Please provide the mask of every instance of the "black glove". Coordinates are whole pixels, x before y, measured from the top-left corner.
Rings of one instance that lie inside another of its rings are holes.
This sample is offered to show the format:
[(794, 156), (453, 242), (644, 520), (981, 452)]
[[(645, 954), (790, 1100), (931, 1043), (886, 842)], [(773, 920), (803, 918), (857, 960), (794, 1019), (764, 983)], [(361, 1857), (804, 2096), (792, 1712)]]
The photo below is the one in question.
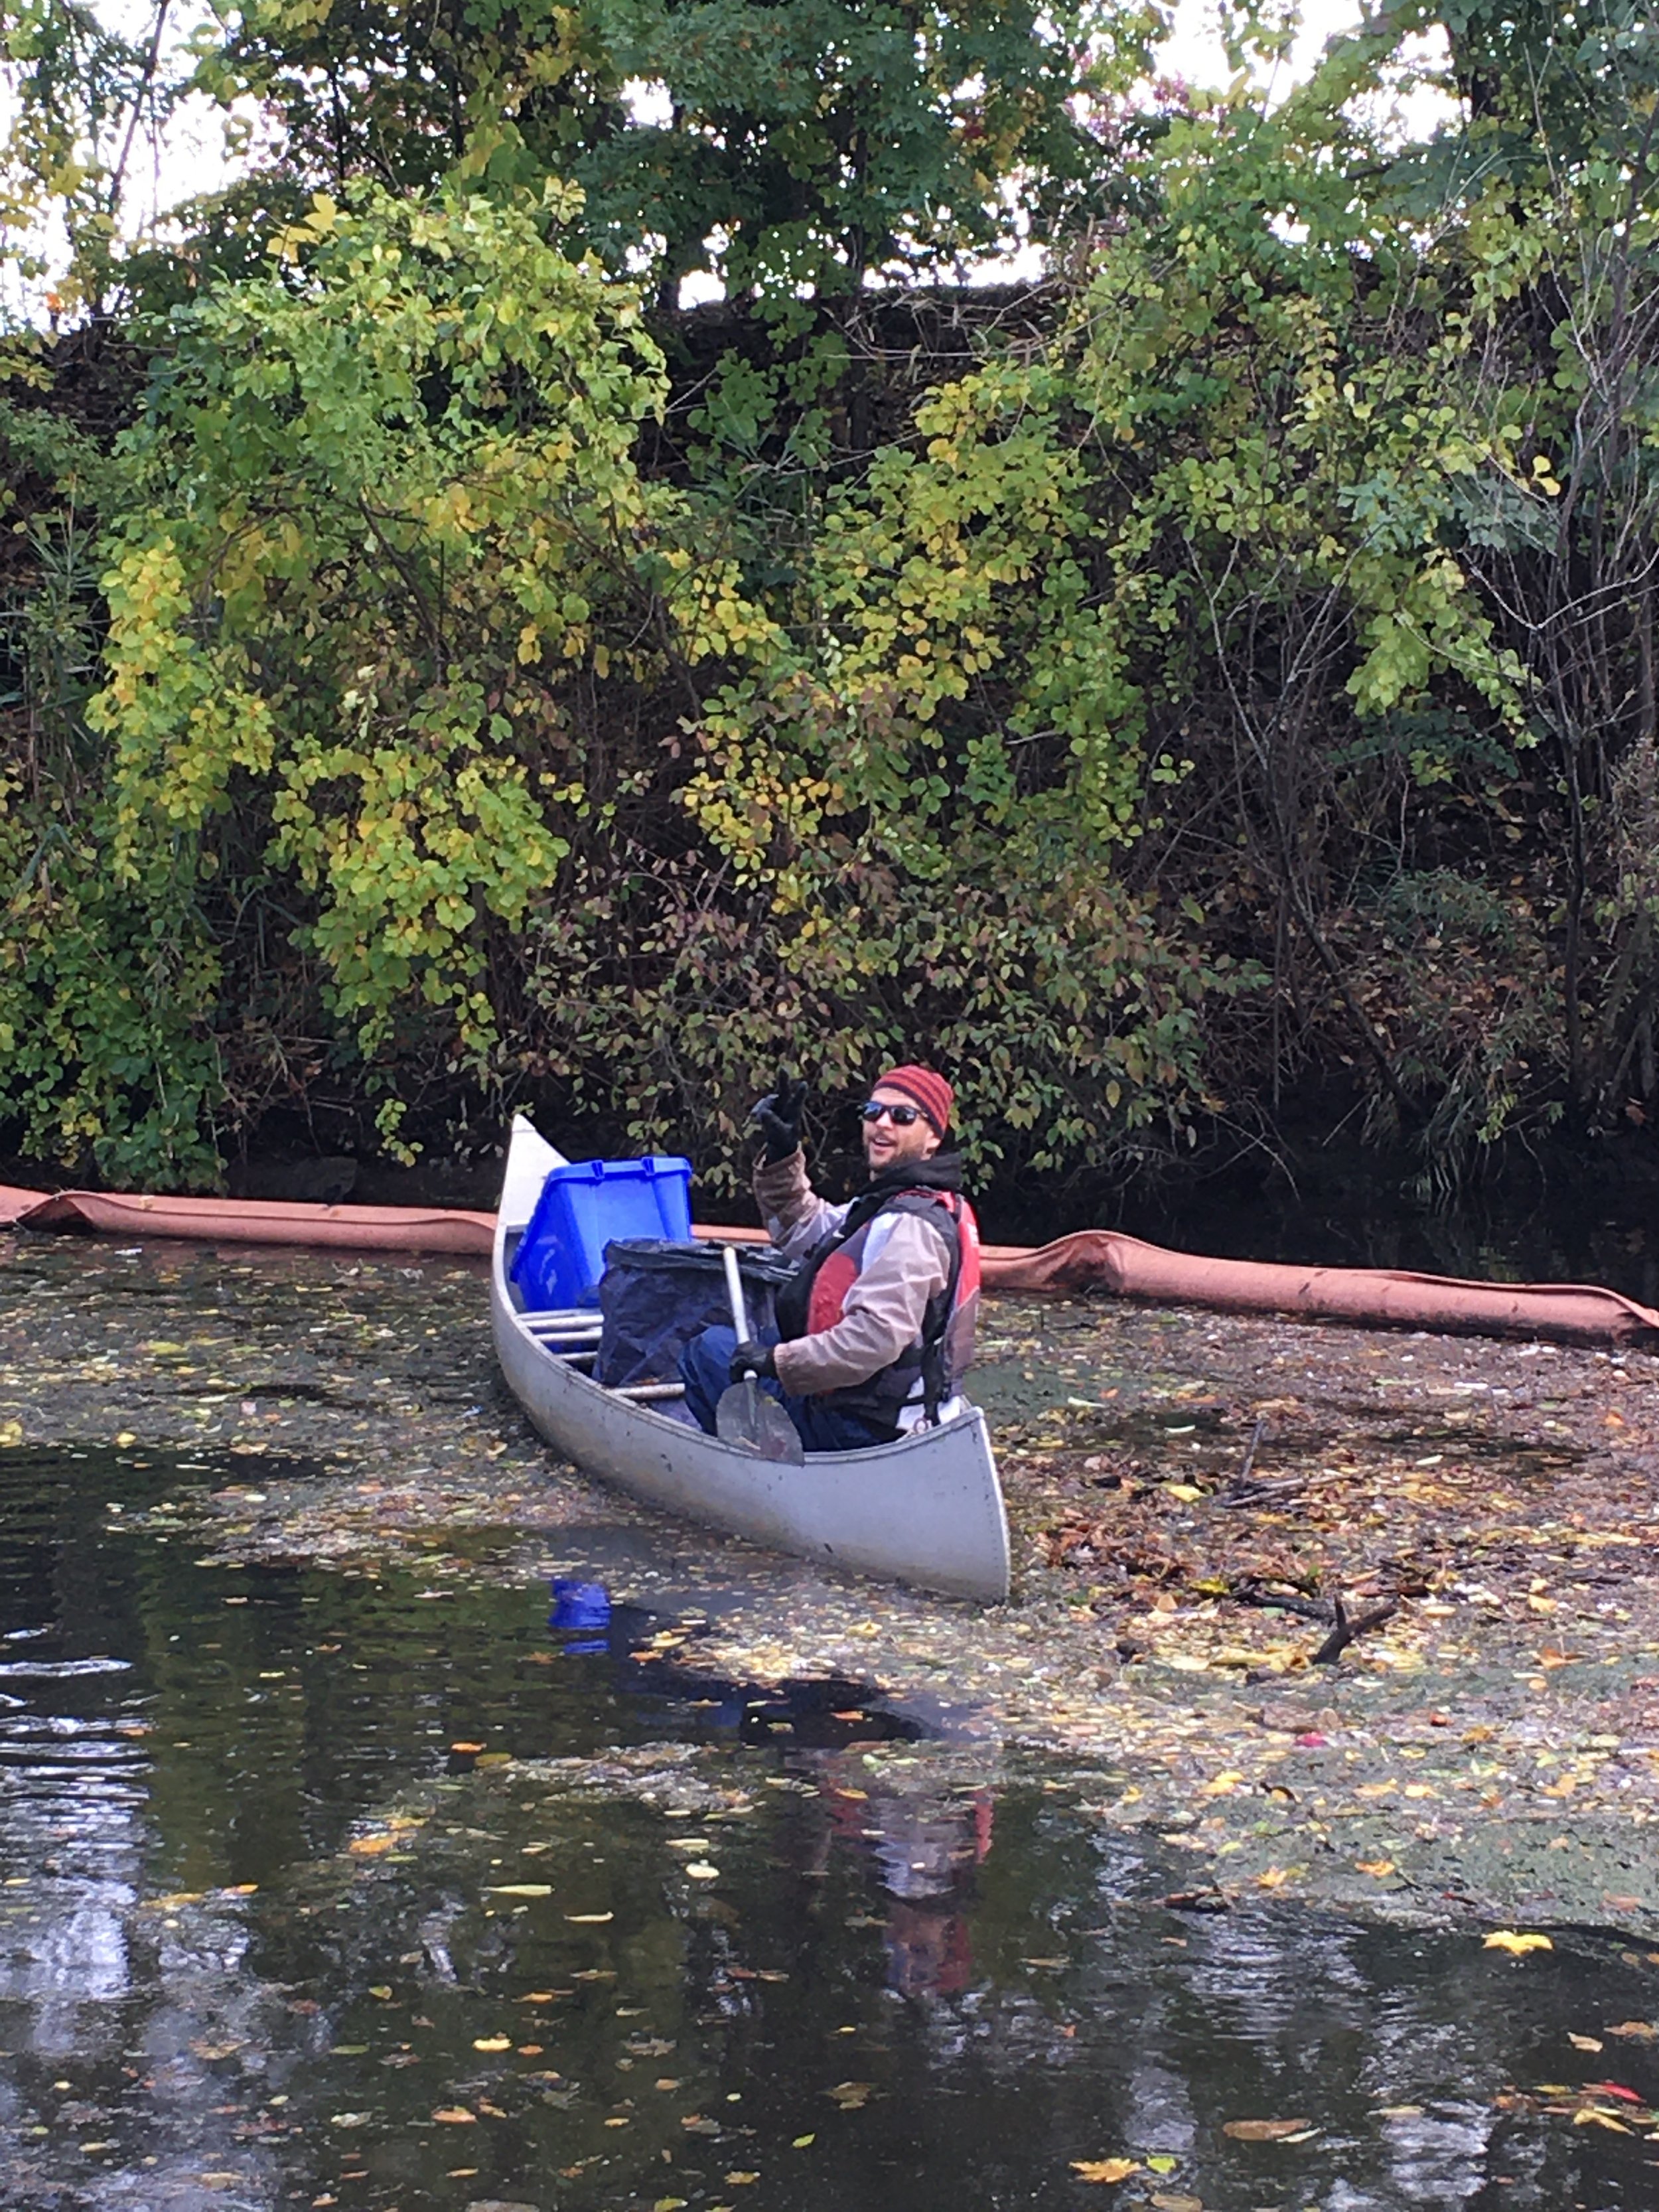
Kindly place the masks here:
[(728, 1369), (729, 1382), (735, 1386), (750, 1375), (775, 1379), (776, 1371), (774, 1349), (751, 1341), (738, 1344), (734, 1350)]
[(808, 1089), (804, 1081), (791, 1082), (787, 1072), (781, 1069), (775, 1091), (760, 1099), (751, 1109), (750, 1117), (762, 1130), (765, 1141), (764, 1158), (770, 1164), (790, 1158), (801, 1146), (800, 1124)]

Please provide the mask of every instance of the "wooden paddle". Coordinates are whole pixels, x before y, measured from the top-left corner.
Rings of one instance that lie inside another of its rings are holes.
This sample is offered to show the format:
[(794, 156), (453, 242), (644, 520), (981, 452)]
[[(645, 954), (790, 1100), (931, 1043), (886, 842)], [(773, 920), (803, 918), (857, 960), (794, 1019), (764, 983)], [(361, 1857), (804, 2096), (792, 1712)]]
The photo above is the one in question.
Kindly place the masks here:
[[(750, 1375), (726, 1389), (716, 1406), (716, 1431), (721, 1440), (747, 1452), (778, 1463), (804, 1466), (805, 1453), (801, 1437), (783, 1407), (760, 1389), (756, 1376)], [(733, 1328), (739, 1344), (750, 1340), (737, 1251), (729, 1244), (724, 1248), (723, 1258)]]

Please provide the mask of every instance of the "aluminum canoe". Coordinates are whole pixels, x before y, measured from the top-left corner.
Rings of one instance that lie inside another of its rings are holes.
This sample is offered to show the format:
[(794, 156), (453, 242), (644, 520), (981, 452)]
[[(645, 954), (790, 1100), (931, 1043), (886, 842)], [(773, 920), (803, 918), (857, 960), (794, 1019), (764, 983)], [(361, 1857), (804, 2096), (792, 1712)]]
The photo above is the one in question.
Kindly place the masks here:
[(643, 1500), (730, 1534), (827, 1565), (981, 1602), (1002, 1602), (1009, 1594), (1009, 1550), (1006, 1512), (983, 1414), (975, 1407), (958, 1419), (865, 1451), (809, 1455), (804, 1469), (769, 1463), (596, 1382), (583, 1370), (597, 1344), (597, 1316), (527, 1312), (507, 1274), (511, 1252), (532, 1212), (548, 1170), (565, 1163), (521, 1115), (514, 1123), (492, 1256), (492, 1319), (496, 1349), (506, 1382), (539, 1435), (578, 1466)]

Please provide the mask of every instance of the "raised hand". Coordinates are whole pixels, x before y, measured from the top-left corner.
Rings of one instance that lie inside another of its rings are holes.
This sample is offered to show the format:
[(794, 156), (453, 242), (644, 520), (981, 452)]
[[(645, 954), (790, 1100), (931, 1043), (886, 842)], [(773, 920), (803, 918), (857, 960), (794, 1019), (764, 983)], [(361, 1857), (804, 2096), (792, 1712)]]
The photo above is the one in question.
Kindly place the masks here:
[(759, 1100), (750, 1110), (750, 1118), (762, 1131), (765, 1142), (765, 1159), (771, 1164), (790, 1158), (800, 1147), (800, 1124), (808, 1090), (804, 1081), (792, 1081), (787, 1070), (780, 1069), (775, 1090)]

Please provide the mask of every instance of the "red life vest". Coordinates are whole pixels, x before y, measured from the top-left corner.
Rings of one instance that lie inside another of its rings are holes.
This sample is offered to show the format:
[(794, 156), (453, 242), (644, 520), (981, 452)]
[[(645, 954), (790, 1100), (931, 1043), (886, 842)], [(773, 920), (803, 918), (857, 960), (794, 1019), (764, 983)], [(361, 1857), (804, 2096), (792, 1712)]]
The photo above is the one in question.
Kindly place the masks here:
[(806, 1291), (805, 1335), (834, 1328), (845, 1313), (847, 1298), (862, 1271), (885, 1243), (895, 1215), (911, 1214), (925, 1220), (951, 1247), (947, 1283), (928, 1301), (919, 1334), (893, 1364), (861, 1383), (826, 1394), (824, 1401), (883, 1425), (896, 1424), (899, 1412), (909, 1404), (924, 1404), (931, 1419), (951, 1397), (972, 1360), (981, 1275), (979, 1237), (972, 1207), (960, 1193), (918, 1189), (896, 1193), (848, 1236), (831, 1235), (802, 1265), (811, 1272)]

